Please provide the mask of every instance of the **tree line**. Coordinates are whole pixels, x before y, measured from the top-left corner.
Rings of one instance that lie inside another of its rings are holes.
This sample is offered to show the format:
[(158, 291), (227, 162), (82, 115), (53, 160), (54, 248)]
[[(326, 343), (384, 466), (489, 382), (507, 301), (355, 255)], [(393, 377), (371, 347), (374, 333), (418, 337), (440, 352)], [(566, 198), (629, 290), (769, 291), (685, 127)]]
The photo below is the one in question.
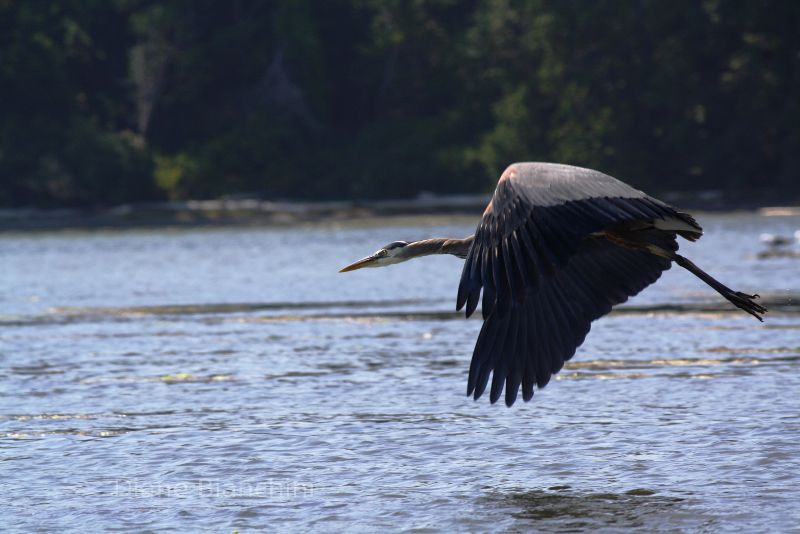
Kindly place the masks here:
[(243, 194), (277, 198), (365, 198), (414, 196), (420, 192), (457, 193), (490, 191), (503, 168), (512, 161), (556, 161), (600, 169), (653, 191), (720, 189), (756, 196), (766, 190), (797, 196), (800, 185), (800, 2), (769, 0), (371, 0), (287, 1), (135, 0), (26, 1), (0, 0), (0, 206), (85, 206)]

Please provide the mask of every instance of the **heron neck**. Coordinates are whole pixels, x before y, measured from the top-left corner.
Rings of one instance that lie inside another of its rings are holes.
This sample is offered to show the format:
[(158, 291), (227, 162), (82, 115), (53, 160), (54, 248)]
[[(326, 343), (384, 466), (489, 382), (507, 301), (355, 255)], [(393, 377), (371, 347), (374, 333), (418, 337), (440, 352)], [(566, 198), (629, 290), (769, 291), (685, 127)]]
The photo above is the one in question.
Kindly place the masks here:
[(449, 254), (457, 256), (461, 258), (465, 258), (474, 239), (473, 235), (463, 239), (445, 238), (434, 238), (417, 241), (410, 243), (402, 249), (402, 255), (407, 259), (428, 255), (437, 254)]

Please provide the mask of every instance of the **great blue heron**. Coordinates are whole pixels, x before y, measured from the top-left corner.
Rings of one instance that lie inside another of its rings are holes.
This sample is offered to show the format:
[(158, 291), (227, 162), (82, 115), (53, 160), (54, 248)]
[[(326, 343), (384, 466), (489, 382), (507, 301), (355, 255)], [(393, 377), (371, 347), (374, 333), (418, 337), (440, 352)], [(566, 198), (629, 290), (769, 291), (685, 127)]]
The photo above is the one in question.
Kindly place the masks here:
[(483, 289), (482, 312), (484, 321), (471, 360), (467, 390), (476, 400), (483, 394), (492, 373), (490, 401), (496, 403), (505, 386), (505, 402), (510, 407), (515, 401), (521, 384), (525, 402), (532, 398), (535, 386), (542, 389), (582, 343), (590, 329), (590, 323), (656, 281), (673, 261), (698, 277), (733, 304), (761, 321), (766, 309), (754, 301), (759, 297), (731, 290), (678, 253), (677, 235), (693, 242), (702, 236), (702, 229), (694, 218), (599, 171), (552, 163), (514, 163), (504, 171), (474, 235), (463, 239), (437, 238), (411, 242), (397, 241), (340, 270), (344, 272), (366, 267), (380, 267), (431, 254), (451, 254), (466, 259), (458, 288), (456, 310), (466, 306), (467, 318), (475, 311)]

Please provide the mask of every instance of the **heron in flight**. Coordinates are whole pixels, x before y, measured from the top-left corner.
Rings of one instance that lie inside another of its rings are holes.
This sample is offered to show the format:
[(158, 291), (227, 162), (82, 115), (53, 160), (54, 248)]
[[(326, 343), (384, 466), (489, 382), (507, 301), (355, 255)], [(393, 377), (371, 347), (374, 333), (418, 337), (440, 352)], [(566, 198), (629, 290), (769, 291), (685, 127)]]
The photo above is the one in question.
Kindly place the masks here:
[(592, 322), (656, 281), (675, 262), (695, 275), (734, 305), (760, 320), (767, 310), (755, 301), (759, 296), (733, 291), (678, 253), (678, 236), (694, 242), (702, 236), (702, 229), (694, 218), (612, 177), (594, 170), (553, 163), (514, 163), (504, 171), (474, 235), (463, 239), (437, 238), (411, 242), (396, 241), (339, 271), (346, 272), (368, 267), (381, 267), (432, 254), (451, 254), (465, 259), (457, 294), (456, 310), (466, 307), (466, 318), (476, 310), (482, 293), (481, 307), (483, 322), (469, 368), (467, 392), (477, 400), (484, 392), (492, 374), (490, 401), (495, 404), (505, 388), (505, 404), (510, 407), (515, 401), (521, 385), (524, 402), (531, 400), (535, 387), (542, 389), (583, 342)]

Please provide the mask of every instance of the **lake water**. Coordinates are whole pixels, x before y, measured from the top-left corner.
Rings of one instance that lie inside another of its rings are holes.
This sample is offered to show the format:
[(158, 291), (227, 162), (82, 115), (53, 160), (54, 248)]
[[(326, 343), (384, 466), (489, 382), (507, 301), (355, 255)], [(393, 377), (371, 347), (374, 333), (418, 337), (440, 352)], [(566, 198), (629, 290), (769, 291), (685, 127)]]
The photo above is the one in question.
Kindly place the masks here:
[(467, 369), (481, 320), (465, 320), (453, 312), (461, 260), (434, 256), (392, 267), (338, 274), (337, 269), (393, 240), (471, 234), (476, 219), (406, 220), (380, 226), (37, 233), (0, 235), (0, 525), (2, 531), (299, 531), (612, 531), (634, 527), (646, 531), (799, 531), (800, 513), (800, 259), (757, 259), (762, 231), (789, 235), (800, 226), (800, 218), (747, 215), (700, 215), (707, 235), (696, 244), (681, 247), (696, 263), (737, 290), (761, 293), (771, 310), (764, 324), (730, 307), (703, 284), (675, 267), (634, 300), (597, 322), (572, 362), (530, 404), (519, 401), (512, 409), (465, 397)]

